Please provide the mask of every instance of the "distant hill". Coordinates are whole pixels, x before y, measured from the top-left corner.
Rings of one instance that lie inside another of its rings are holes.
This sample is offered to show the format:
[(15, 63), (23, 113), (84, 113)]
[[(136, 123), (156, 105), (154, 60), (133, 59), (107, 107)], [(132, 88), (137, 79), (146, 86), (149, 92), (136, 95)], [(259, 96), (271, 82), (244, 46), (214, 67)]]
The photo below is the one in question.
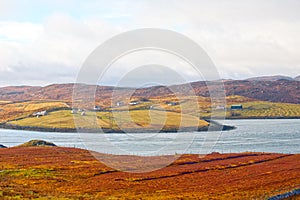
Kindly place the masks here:
[(299, 81), (300, 81), (300, 75), (296, 77), (295, 76), (294, 80)]
[[(224, 84), (227, 96), (236, 95), (243, 96), (248, 98), (266, 101), (276, 102), (291, 103), (300, 103), (300, 82), (296, 81), (291, 81), (283, 79), (280, 79), (275, 81), (260, 81), (238, 80), (226, 80)], [(172, 94), (171, 90), (173, 87), (173, 91), (176, 87), (176, 91), (185, 91), (188, 89), (187, 85), (181, 85), (171, 86), (170, 89), (163, 86), (158, 86), (149, 88), (139, 89), (133, 94), (139, 97), (151, 97), (166, 96)], [(208, 97), (210, 96), (209, 91), (204, 81), (199, 81), (191, 83), (191, 84), (196, 94), (200, 96)]]
[[(270, 78), (263, 77), (244, 80), (226, 80), (224, 84), (226, 91), (226, 95), (238, 95), (254, 99), (274, 102), (295, 103), (300, 104), (300, 81), (295, 81), (283, 76), (278, 76)], [(45, 100), (57, 100), (67, 102), (72, 102), (72, 97), (74, 84), (70, 83), (68, 84), (55, 84), (43, 87), (20, 86), (18, 87), (13, 86), (0, 88), (0, 100), (5, 101)], [(156, 86), (145, 88), (141, 88), (136, 90), (128, 88), (116, 88), (120, 94), (120, 96), (127, 96), (134, 90), (133, 97), (138, 98), (163, 97), (169, 96), (173, 94), (171, 90), (176, 88), (177, 91), (182, 91), (183, 93), (188, 89), (187, 84), (182, 84), (168, 87), (164, 86)], [(111, 95), (115, 87), (101, 86), (97, 86), (96, 93), (94, 90), (94, 86), (90, 85), (78, 84), (75, 86), (79, 88), (79, 97), (89, 100), (93, 103), (93, 96), (95, 93), (97, 104), (109, 105)], [(205, 81), (191, 82), (191, 84), (196, 94), (200, 96), (209, 97), (209, 92)]]
[(247, 79), (245, 80), (252, 81), (273, 81), (282, 80), (286, 80), (293, 81), (294, 79), (290, 77), (286, 76), (278, 75), (274, 75), (276, 76), (269, 76), (255, 77)]

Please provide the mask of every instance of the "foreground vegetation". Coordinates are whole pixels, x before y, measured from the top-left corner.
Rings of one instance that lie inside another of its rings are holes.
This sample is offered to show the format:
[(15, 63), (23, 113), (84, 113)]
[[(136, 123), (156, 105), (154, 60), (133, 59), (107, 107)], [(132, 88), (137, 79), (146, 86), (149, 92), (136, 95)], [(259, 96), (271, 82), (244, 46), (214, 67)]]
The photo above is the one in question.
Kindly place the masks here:
[[(284, 193), (298, 188), (300, 180), (300, 155), (256, 153), (224, 154), (215, 153), (203, 157), (196, 155), (183, 155), (173, 163), (164, 168), (155, 171), (144, 173), (127, 173), (106, 166), (94, 158), (88, 151), (74, 148), (50, 147), (14, 147), (0, 150), (0, 199), (30, 199), (34, 198), (47, 199), (266, 199), (271, 196)], [(115, 156), (115, 162), (126, 162), (134, 159), (138, 165), (142, 157), (130, 156)], [(146, 157), (154, 165), (159, 165), (164, 156), (160, 157)]]

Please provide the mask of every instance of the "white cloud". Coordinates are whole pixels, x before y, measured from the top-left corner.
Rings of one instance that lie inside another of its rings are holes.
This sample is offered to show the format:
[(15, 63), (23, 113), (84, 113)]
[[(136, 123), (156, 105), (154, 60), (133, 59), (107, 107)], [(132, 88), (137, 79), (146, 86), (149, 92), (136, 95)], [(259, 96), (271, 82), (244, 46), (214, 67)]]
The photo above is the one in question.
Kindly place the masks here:
[(13, 22), (7, 21), (5, 22), (0, 22), (0, 32), (1, 40), (3, 41), (7, 40), (8, 41), (13, 41), (22, 43), (25, 42), (29, 42), (35, 39), (41, 34), (42, 30), (42, 29), (41, 25), (37, 24), (24, 22), (23, 23), (17, 22)]
[[(62, 4), (58, 2), (40, 2), (36, 5), (47, 5), (50, 9), (46, 16), (33, 15), (32, 17), (45, 19), (39, 22), (17, 20), (12, 16), (18, 9), (17, 4), (1, 0), (0, 7), (5, 5), (7, 12), (0, 15), (0, 84), (45, 84), (53, 82), (68, 82), (74, 80), (81, 64), (93, 49), (110, 37), (125, 30), (148, 27), (166, 28), (181, 32), (197, 42), (205, 49), (216, 65), (223, 77), (228, 78), (241, 78), (259, 75), (280, 74), (294, 76), (300, 74), (300, 9), (300, 2), (296, 0), (279, 1), (253, 0), (238, 1), (234, 0), (222, 1), (211, 1), (197, 0), (179, 1), (174, 0), (168, 1), (154, 0), (132, 1), (126, 0), (111, 3), (107, 1), (69, 1)], [(11, 12), (11, 20), (1, 20), (1, 16), (9, 17), (8, 12)]]
[(98, 20), (90, 21), (78, 21), (66, 15), (60, 14), (54, 14), (47, 19), (44, 24), (37, 25), (26, 23), (5, 22), (0, 30), (0, 54), (2, 55), (0, 59), (0, 75), (2, 83), (6, 85), (23, 83), (24, 84), (48, 84), (52, 82), (74, 82), (78, 71), (85, 58), (102, 42), (107, 39), (115, 32), (114, 28)]

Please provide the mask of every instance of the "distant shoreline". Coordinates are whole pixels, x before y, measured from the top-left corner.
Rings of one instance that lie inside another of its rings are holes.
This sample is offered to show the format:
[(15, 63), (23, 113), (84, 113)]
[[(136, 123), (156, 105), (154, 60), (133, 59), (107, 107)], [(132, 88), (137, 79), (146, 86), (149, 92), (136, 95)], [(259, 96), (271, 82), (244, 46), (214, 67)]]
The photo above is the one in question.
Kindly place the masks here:
[(300, 119), (300, 116), (287, 117), (281, 116), (266, 116), (268, 117), (264, 116), (266, 117), (227, 117), (226, 120), (243, 120), (250, 119), (248, 120), (253, 119), (263, 119), (261, 120), (266, 119)]
[[(124, 131), (115, 129), (110, 129), (104, 128), (100, 129), (72, 128), (54, 128), (56, 127), (50, 128), (45, 127), (27, 126), (21, 126), (4, 123), (3, 122), (0, 126), (1, 129), (20, 130), (28, 131), (47, 132), (60, 132), (75, 133), (79, 131), (79, 132), (86, 133), (99, 133), (99, 130), (102, 130), (103, 133), (125, 133)], [(236, 127), (235, 126), (219, 124), (218, 122), (208, 119), (204, 118), (203, 120), (214, 124), (211, 126), (209, 131), (215, 131), (217, 130), (228, 131), (236, 129)], [(232, 117), (224, 119), (227, 120), (256, 120), (261, 119), (259, 120), (270, 119), (300, 119), (300, 116), (296, 116), (294, 117), (250, 117), (230, 118)], [(158, 132), (165, 133), (188, 132), (194, 131), (196, 127), (184, 127), (179, 130), (175, 128), (163, 129)], [(157, 132), (157, 130), (151, 129), (127, 129), (127, 132), (134, 133), (150, 133)], [(208, 127), (206, 126), (204, 127), (199, 127), (197, 131), (199, 132), (203, 132), (208, 131)], [(218, 121), (218, 118), (214, 119)]]
[[(63, 132), (74, 133), (78, 132), (87, 133), (99, 133), (99, 130), (102, 130), (104, 134), (105, 133), (125, 133), (124, 131), (120, 130), (103, 128), (95, 129), (77, 128), (79, 129), (73, 128), (48, 128), (44, 127), (26, 126), (21, 126), (9, 124), (0, 124), (0, 128), (4, 129), (17, 130), (31, 131), (46, 132)], [(227, 131), (235, 129), (237, 127), (227, 125), (223, 125), (213, 122), (213, 124), (209, 129), (208, 126), (203, 127), (199, 127), (197, 131), (199, 132), (212, 131), (219, 131), (217, 130)], [(195, 131), (196, 127), (184, 127), (179, 130), (175, 128), (165, 129), (160, 130), (159, 132), (166, 133), (187, 132)], [(134, 133), (150, 133), (157, 132), (157, 130), (151, 129), (127, 129), (127, 132)]]

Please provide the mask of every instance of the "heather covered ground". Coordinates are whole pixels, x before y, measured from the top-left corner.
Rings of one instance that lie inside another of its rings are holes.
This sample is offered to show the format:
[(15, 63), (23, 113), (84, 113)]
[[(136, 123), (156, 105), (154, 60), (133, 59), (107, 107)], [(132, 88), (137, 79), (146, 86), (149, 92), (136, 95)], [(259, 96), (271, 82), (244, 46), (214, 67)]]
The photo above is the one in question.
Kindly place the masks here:
[[(198, 155), (184, 155), (167, 167), (155, 171), (144, 173), (132, 173), (124, 172), (108, 167), (94, 158), (89, 151), (75, 148), (53, 147), (25, 147), (0, 148), (0, 198), (9, 199), (43, 198), (48, 199), (265, 199), (271, 196), (284, 193), (300, 187), (300, 155), (260, 153), (241, 153), (223, 154), (215, 153), (202, 157)], [(140, 157), (128, 156), (116, 156), (116, 162), (124, 162), (134, 159), (138, 161)], [(150, 157), (154, 165), (159, 163), (165, 157)]]

